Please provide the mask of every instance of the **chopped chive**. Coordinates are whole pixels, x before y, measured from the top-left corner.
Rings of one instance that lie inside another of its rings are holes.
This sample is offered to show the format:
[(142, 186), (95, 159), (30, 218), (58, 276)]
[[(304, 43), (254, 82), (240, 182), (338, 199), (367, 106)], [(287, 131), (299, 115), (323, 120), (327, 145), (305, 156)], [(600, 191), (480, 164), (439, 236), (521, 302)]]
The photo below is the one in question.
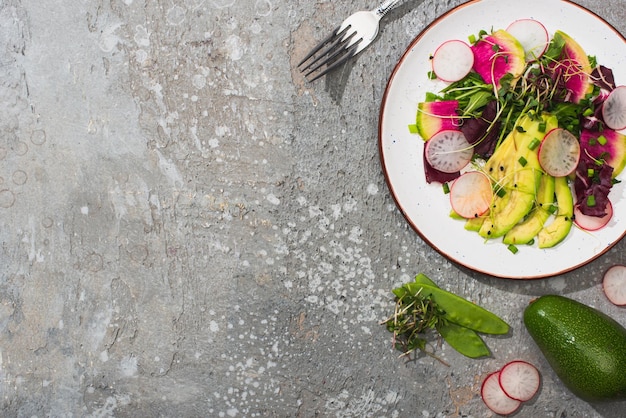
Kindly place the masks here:
[(534, 150), (535, 149), (539, 146), (541, 141), (539, 139), (535, 138), (529, 143), (528, 147), (530, 150)]
[(518, 161), (522, 167), (525, 167), (527, 163), (527, 161), (523, 156), (520, 156), (519, 160), (518, 158)]
[(588, 207), (594, 207), (596, 204), (595, 196), (593, 195), (589, 195), (586, 202)]
[(450, 188), (448, 183), (443, 183), (442, 187), (444, 194), (449, 194), (450, 192)]
[(512, 253), (515, 254), (518, 252), (518, 248), (515, 245), (511, 244), (507, 246), (508, 250)]
[(591, 177), (590, 178), (594, 176), (595, 172), (596, 171), (592, 168), (588, 168), (587, 171), (587, 177)]
[(597, 139), (599, 144), (601, 145), (605, 145), (607, 143), (607, 139), (604, 135), (600, 135)]
[(476, 36), (473, 34), (471, 34), (468, 38), (470, 44), (474, 44), (476, 41)]
[(418, 133), (417, 125), (415, 124), (409, 124), (408, 127), (409, 131), (411, 134), (415, 134)]
[(496, 195), (501, 198), (505, 196), (506, 192), (507, 191), (503, 188), (501, 187), (496, 190)]
[(539, 123), (538, 127), (538, 131), (542, 133), (545, 133), (547, 127), (547, 123), (544, 121), (543, 121)]

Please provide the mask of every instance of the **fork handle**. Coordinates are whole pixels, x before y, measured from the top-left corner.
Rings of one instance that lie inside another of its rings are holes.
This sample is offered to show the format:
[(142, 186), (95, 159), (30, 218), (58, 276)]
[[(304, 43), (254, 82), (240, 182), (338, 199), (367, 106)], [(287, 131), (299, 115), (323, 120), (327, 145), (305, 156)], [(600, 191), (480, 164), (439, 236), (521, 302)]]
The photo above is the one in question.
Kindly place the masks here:
[(386, 15), (388, 11), (390, 11), (394, 6), (402, 0), (386, 0), (377, 7), (374, 11), (375, 15), (380, 19)]

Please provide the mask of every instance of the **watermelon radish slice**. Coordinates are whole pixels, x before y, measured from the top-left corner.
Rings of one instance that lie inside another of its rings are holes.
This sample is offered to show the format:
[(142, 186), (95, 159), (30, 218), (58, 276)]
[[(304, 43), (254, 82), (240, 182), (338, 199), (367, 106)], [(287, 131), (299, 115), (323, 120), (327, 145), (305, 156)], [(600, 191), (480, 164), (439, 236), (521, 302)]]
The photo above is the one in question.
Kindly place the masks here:
[(518, 40), (522, 46), (525, 52), (525, 59), (528, 63), (534, 61), (543, 55), (543, 54), (547, 49), (550, 40), (548, 32), (544, 25), (538, 21), (533, 19), (518, 19), (510, 24), (507, 28), (506, 31)]
[(564, 44), (561, 55), (558, 60), (552, 68), (556, 76), (562, 78), (568, 93), (566, 101), (577, 103), (589, 93), (592, 92), (593, 86), (590, 76), (592, 69), (587, 55), (578, 42), (562, 31), (557, 30), (554, 37), (562, 37)]
[(540, 374), (535, 366), (525, 361), (519, 360), (508, 362), (500, 371), (499, 376), (499, 383), (502, 389), (507, 396), (518, 401), (525, 402), (533, 398), (539, 389), (541, 380)]
[(562, 177), (571, 174), (576, 168), (580, 159), (580, 145), (578, 139), (570, 132), (562, 128), (557, 128), (550, 131), (543, 140), (538, 151), (538, 157), (541, 168), (548, 174), (555, 177)]
[(607, 225), (611, 219), (613, 215), (613, 208), (611, 203), (608, 199), (605, 210), (605, 215), (601, 217), (595, 216), (586, 215), (581, 212), (579, 205), (574, 206), (574, 223), (580, 228), (587, 231), (595, 231), (600, 229)]
[(457, 113), (459, 106), (458, 101), (454, 100), (446, 101), (423, 102), (418, 104), (418, 109), (416, 117), (416, 124), (417, 132), (424, 140), (428, 140), (437, 133), (443, 130), (458, 130), (461, 125), (461, 121)]
[(490, 179), (484, 174), (478, 171), (470, 171), (463, 174), (455, 180), (450, 189), (450, 198), (451, 206), (455, 213), (464, 218), (477, 218), (487, 212), (493, 199), (493, 192)]
[(626, 266), (622, 265), (614, 265), (607, 270), (603, 276), (602, 287), (604, 293), (611, 303), (620, 306), (626, 306)]
[(502, 30), (498, 30), (482, 38), (471, 47), (474, 55), (474, 69), (482, 78), (487, 83), (494, 84), (499, 88), (501, 78), (508, 73), (512, 74), (514, 78), (519, 77), (523, 72), (525, 68), (525, 54), (524, 49), (518, 40), (506, 31)]
[(496, 371), (487, 376), (481, 387), (481, 397), (486, 406), (495, 413), (501, 415), (508, 415), (513, 413), (521, 406), (522, 402), (518, 400), (509, 397), (504, 391), (499, 383), (500, 371)]
[(457, 172), (463, 168), (470, 162), (473, 155), (473, 148), (461, 131), (445, 130), (434, 135), (431, 139), (426, 142), (425, 151), (426, 158), (429, 164), (435, 169), (445, 173), (452, 173)]
[(474, 61), (474, 55), (469, 45), (463, 41), (457, 40), (449, 40), (440, 45), (435, 51), (431, 62), (433, 71), (440, 80), (447, 82), (454, 82), (462, 79), (470, 72), (473, 67)]
[(613, 168), (612, 178), (614, 178), (621, 173), (626, 165), (626, 135), (610, 129), (604, 129), (601, 133), (596, 131), (583, 129), (580, 135), (580, 143), (582, 152), (597, 160), (604, 160), (604, 162)]
[(621, 130), (626, 128), (626, 86), (619, 86), (612, 90), (602, 105), (602, 116), (605, 123), (610, 129), (617, 130)]

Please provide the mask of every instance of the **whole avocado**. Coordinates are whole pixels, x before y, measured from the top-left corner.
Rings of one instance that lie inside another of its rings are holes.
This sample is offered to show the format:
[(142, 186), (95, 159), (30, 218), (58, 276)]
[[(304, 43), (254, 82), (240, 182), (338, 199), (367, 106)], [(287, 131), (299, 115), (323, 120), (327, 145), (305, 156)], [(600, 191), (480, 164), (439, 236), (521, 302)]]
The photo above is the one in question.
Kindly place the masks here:
[(594, 402), (619, 400), (626, 399), (626, 329), (612, 318), (593, 308), (581, 303), (559, 295), (545, 295), (531, 302), (524, 312), (524, 324), (549, 363), (563, 383), (577, 396), (587, 401)]

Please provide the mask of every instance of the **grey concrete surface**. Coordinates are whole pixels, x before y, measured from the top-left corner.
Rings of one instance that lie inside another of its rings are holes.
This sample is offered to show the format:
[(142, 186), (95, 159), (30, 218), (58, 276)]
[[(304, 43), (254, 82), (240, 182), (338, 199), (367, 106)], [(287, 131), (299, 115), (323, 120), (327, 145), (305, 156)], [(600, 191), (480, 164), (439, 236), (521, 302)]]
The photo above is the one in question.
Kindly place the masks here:
[[(477, 392), (484, 376), (514, 357), (537, 363), (544, 377), (540, 394), (516, 415), (522, 417), (618, 417), (626, 404), (592, 405), (576, 398), (560, 383), (524, 330), (520, 313), (532, 297), (553, 291), (597, 305), (626, 325), (626, 311), (605, 303), (598, 282), (608, 265), (625, 262), (623, 241), (603, 257), (572, 273), (545, 280), (524, 282), (496, 279), (471, 272), (450, 263), (418, 238), (397, 211), (386, 187), (377, 150), (378, 108), (391, 70), (409, 43), (431, 20), (461, 1), (407, 0), (386, 18), (376, 43), (343, 69), (313, 84), (306, 83), (294, 66), (309, 48), (351, 12), (375, 6), (365, 1), (188, 0), (170, 1), (115, 0), (69, 1), (1, 0), (0, 13), (0, 416), (14, 417), (490, 417)], [(391, 347), (390, 334), (379, 324), (393, 309), (392, 289), (423, 271), (448, 289), (474, 300), (509, 321), (514, 329), (507, 337), (487, 339), (494, 356), (480, 360), (467, 360), (443, 344), (435, 348), (448, 367), (426, 356), (407, 363)], [(579, 0), (626, 34), (626, 10), (623, 0)]]

